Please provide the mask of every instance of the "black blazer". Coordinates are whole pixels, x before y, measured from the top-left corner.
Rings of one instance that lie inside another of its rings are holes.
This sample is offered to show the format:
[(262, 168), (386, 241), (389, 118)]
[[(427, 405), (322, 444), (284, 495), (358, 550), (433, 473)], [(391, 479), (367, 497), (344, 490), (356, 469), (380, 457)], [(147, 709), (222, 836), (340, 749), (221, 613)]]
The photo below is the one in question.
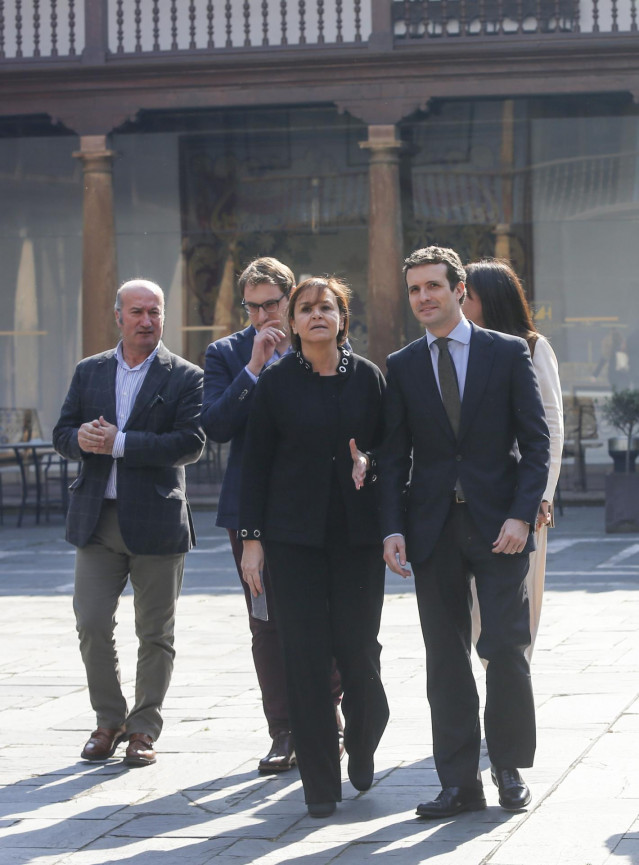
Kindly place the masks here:
[[(350, 353), (334, 408), (330, 410), (322, 396), (323, 383), (298, 355), (289, 354), (265, 370), (259, 380), (247, 429), (242, 470), (240, 504), (240, 537), (245, 539), (262, 538), (288, 543), (316, 546), (323, 545), (334, 463), (345, 506), (349, 541), (352, 545), (379, 544), (380, 536), (373, 482), (356, 491), (353, 481), (349, 439), (354, 437), (360, 450), (369, 451), (381, 442), (383, 431), (383, 404), (385, 381), (379, 369), (366, 359)], [(338, 434), (335, 448), (330, 432), (333, 428), (334, 412), (338, 414)]]
[(538, 509), (545, 487), (549, 464), (549, 436), (540, 394), (527, 345), (522, 339), (473, 326), (458, 438), (453, 435), (436, 383), (426, 336), (388, 357), (388, 381), (385, 441), (377, 457), (383, 534), (403, 533), (406, 538), (408, 559), (417, 563), (429, 557), (447, 516), (457, 475), (468, 503), (468, 507), (484, 539), (492, 545), (506, 518), (518, 518), (532, 525), (525, 552), (534, 549), (534, 528)]
[[(197, 461), (203, 450), (205, 439), (200, 424), (202, 369), (171, 353), (160, 342), (157, 354), (150, 366), (125, 427), (126, 437), (124, 457), (117, 460), (117, 503), (120, 528), (127, 547), (135, 554), (173, 554), (187, 551), (195, 541), (186, 494), (184, 466)], [(117, 424), (115, 389), (117, 362), (114, 349), (81, 361), (77, 367), (53, 434), (53, 445), (63, 457), (82, 461), (81, 473), (72, 485), (67, 521), (67, 540), (80, 548), (87, 544), (97, 524), (113, 460), (110, 456), (83, 452), (78, 443), (78, 430), (81, 424), (103, 415), (108, 422)]]
[(245, 369), (250, 360), (256, 331), (252, 325), (245, 329), (218, 340), (208, 346), (205, 359), (202, 417), (202, 425), (208, 437), (218, 443), (231, 441), (230, 449), (220, 495), (216, 519), (216, 525), (237, 530), (239, 523), (239, 493), (242, 457), (246, 427), (255, 392), (256, 384)]

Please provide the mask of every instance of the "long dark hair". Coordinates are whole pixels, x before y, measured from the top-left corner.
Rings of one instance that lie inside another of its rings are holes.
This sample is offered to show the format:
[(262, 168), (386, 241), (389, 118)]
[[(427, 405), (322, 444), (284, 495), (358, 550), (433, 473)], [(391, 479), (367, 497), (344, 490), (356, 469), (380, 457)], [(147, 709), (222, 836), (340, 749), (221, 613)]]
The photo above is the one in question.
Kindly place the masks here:
[(466, 266), (466, 285), (471, 294), (476, 294), (481, 302), (484, 326), (489, 329), (522, 337), (528, 342), (531, 352), (539, 336), (521, 282), (508, 262), (500, 259), (484, 259)]

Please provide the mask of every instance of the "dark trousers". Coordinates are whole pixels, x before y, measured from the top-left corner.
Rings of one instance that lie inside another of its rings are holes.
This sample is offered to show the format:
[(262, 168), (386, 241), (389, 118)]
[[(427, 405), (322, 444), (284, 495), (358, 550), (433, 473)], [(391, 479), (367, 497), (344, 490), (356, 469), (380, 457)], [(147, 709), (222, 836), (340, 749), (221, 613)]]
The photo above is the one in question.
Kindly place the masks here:
[(535, 713), (529, 666), (524, 652), (530, 642), (528, 601), (524, 582), (528, 567), (528, 555), (493, 554), (489, 543), (482, 538), (465, 504), (453, 504), (434, 551), (424, 563), (412, 563), (421, 624), (426, 648), (428, 697), (432, 719), (435, 763), (442, 787), (477, 785), (481, 737), (478, 694), (471, 666), (471, 616), (470, 575), (475, 575), (483, 631), (477, 646), (480, 656), (489, 662), (486, 675), (485, 737), (491, 762), (499, 768), (523, 768), (532, 766), (536, 742)]
[(267, 622), (256, 618), (251, 615), (252, 606), (250, 589), (241, 574), (242, 542), (238, 539), (236, 530), (229, 529), (228, 532), (236, 565), (245, 597), (249, 619), (249, 625), (252, 637), (252, 651), (255, 668), (262, 697), (263, 710), (268, 724), (270, 737), (274, 737), (280, 732), (290, 730), (286, 683), (283, 656), (274, 615), (274, 603), (268, 568), (264, 566), (263, 581), (269, 618)]
[(291, 723), (306, 803), (341, 801), (341, 776), (336, 721), (331, 692), (331, 670), (334, 657), (341, 674), (343, 690), (342, 708), (345, 720), (345, 746), (347, 753), (366, 756), (374, 753), (387, 723), (389, 710), (380, 675), (380, 645), (377, 639), (383, 601), (385, 568), (379, 546), (353, 547), (341, 543), (318, 548), (267, 541), (265, 545), (285, 658)]
[[(242, 542), (238, 539), (236, 530), (228, 529), (233, 554), (245, 597), (249, 619), (249, 625), (252, 637), (252, 651), (255, 668), (262, 697), (263, 710), (269, 727), (269, 734), (273, 738), (280, 732), (290, 730), (290, 726), (284, 660), (277, 626), (275, 604), (272, 592), (270, 575), (266, 562), (264, 567), (263, 580), (269, 617), (268, 622), (251, 616), (252, 606), (250, 588), (242, 578), (241, 563), (243, 548)], [(332, 671), (331, 686), (334, 703), (339, 704), (341, 697), (341, 678), (335, 666)]]

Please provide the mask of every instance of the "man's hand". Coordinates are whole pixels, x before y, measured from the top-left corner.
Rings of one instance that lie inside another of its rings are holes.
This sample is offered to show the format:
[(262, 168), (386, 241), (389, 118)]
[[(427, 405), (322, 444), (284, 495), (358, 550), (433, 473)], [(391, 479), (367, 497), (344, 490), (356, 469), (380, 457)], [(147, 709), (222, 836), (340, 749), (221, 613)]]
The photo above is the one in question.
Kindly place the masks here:
[(349, 442), (350, 451), (353, 462), (352, 476), (356, 489), (360, 489), (364, 486), (366, 475), (370, 466), (369, 457), (358, 449), (354, 437)]
[(529, 524), (519, 519), (510, 518), (505, 521), (500, 531), (498, 538), (493, 544), (493, 553), (497, 553), (514, 554), (522, 552), (527, 542), (529, 531)]
[(104, 446), (105, 432), (101, 427), (100, 420), (97, 419), (90, 422), (83, 423), (78, 430), (78, 444), (83, 451), (90, 453), (102, 453), (102, 447)]
[(259, 376), (266, 362), (271, 359), (277, 346), (286, 338), (286, 334), (281, 328), (281, 323), (279, 319), (275, 319), (264, 322), (254, 339), (251, 358), (247, 366), (248, 370), (255, 376)]
[(243, 543), (243, 553), (241, 563), (243, 580), (247, 583), (251, 591), (252, 596), (255, 597), (263, 592), (263, 588), (261, 576), (263, 571), (264, 563), (264, 555), (261, 542), (256, 540), (245, 540)]
[(99, 420), (100, 428), (103, 433), (103, 443), (100, 450), (96, 451), (97, 453), (108, 454), (112, 453), (115, 437), (118, 431), (117, 426), (109, 423), (105, 420), (103, 416), (100, 416)]
[(394, 535), (384, 540), (384, 560), (391, 571), (405, 578), (411, 576), (411, 571), (405, 568), (406, 564), (406, 556), (405, 541), (403, 535)]
[(552, 520), (551, 515), (552, 504), (544, 499), (541, 503), (536, 522), (536, 530), (538, 531), (541, 527), (550, 525)]

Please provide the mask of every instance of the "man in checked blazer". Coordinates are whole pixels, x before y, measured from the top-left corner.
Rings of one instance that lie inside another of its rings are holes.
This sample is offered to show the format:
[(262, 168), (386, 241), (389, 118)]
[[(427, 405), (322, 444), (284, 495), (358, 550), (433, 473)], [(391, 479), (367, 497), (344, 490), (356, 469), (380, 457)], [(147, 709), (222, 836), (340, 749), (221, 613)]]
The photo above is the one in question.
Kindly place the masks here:
[[(81, 473), (72, 485), (67, 521), (67, 538), (76, 548), (74, 607), (82, 657), (86, 668), (90, 698), (98, 724), (80, 755), (86, 760), (104, 760), (112, 756), (120, 742), (128, 740), (125, 763), (140, 767), (156, 762), (154, 744), (162, 728), (161, 709), (173, 669), (175, 609), (182, 582), (185, 555), (195, 541), (185, 486), (185, 465), (198, 461), (206, 441), (200, 425), (203, 370), (168, 351), (161, 341), (164, 318), (164, 296), (160, 287), (144, 279), (133, 279), (120, 287), (115, 301), (115, 318), (122, 337), (116, 348), (79, 362), (52, 438), (57, 451), (66, 458), (82, 461)], [(134, 705), (129, 711), (121, 689), (119, 664), (114, 641), (115, 616), (120, 597), (130, 577), (134, 595), (135, 625), (139, 643)]]
[(464, 318), (465, 273), (458, 255), (451, 249), (431, 247), (415, 251), (403, 264), (409, 302), (416, 319), (427, 329), (424, 336), (388, 358), (386, 437), (377, 461), (385, 560), (394, 572), (408, 577), (407, 558), (412, 565), (427, 662), (427, 690), (432, 719), (434, 758), (442, 789), (435, 800), (417, 806), (420, 817), (438, 818), (487, 807), (479, 774), (480, 741), (479, 700), (470, 661), (471, 629), (469, 578), (475, 576), (483, 627), (477, 650), (488, 662), (486, 682), (485, 738), (501, 806), (508, 810), (519, 811), (530, 802), (530, 793), (518, 770), (532, 765), (535, 748), (535, 714), (529, 667), (524, 651), (530, 642), (528, 600), (524, 589), (529, 553), (534, 547), (534, 530), (549, 466), (549, 437), (543, 407), (526, 341), (477, 327)]

